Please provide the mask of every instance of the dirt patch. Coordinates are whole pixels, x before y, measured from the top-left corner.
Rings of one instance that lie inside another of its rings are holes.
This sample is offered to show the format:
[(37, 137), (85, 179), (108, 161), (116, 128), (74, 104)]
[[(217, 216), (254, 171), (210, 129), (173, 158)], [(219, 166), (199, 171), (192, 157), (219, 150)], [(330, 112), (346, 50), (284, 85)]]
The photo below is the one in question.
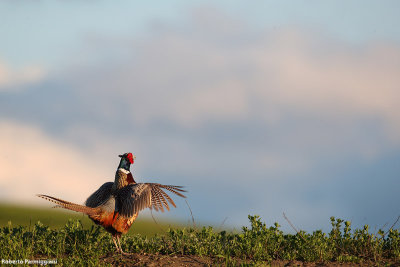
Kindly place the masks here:
[(216, 262), (209, 257), (189, 256), (157, 255), (141, 254), (133, 254), (131, 255), (123, 255), (125, 256), (117, 255), (111, 255), (103, 258), (104, 263), (111, 264), (114, 266), (169, 266), (209, 266)]
[[(185, 255), (160, 255), (148, 254), (133, 254), (124, 256), (112, 254), (108, 255), (102, 259), (104, 263), (113, 265), (114, 266), (189, 266), (202, 266), (225, 265), (225, 260), (218, 258), (204, 257)], [(372, 262), (352, 263), (326, 262), (314, 262), (308, 263), (299, 261), (295, 261), (273, 260), (275, 261), (262, 263), (258, 262), (257, 266), (284, 266), (319, 267), (325, 267), (369, 266), (400, 266), (399, 264), (387, 262), (377, 263)], [(250, 261), (245, 261), (238, 259), (231, 261), (232, 265), (248, 264), (252, 265)]]

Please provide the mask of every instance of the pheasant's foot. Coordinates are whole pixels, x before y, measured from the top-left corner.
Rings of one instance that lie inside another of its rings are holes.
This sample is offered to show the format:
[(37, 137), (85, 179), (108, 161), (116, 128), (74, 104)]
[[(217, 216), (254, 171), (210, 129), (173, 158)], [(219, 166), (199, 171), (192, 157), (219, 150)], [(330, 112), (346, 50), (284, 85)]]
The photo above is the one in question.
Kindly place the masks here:
[(132, 253), (127, 253), (123, 251), (120, 243), (120, 238), (117, 234), (116, 238), (119, 246), (118, 245), (119, 251), (121, 254), (122, 255), (129, 256), (127, 255), (132, 255)]

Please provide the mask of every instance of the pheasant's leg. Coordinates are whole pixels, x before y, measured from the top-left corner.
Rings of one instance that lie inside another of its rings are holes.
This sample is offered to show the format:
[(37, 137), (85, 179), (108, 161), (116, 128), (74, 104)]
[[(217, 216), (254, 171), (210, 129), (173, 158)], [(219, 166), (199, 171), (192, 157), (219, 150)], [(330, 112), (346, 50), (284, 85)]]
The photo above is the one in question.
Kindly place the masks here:
[(124, 255), (132, 255), (129, 253), (127, 253), (123, 251), (121, 246), (119, 237), (117, 234), (117, 240), (119, 245), (120, 251), (121, 254)]
[[(117, 252), (120, 252), (120, 250), (116, 242), (116, 239), (113, 235), (112, 237), (113, 241), (117, 250)], [(122, 252), (122, 249), (121, 250)]]

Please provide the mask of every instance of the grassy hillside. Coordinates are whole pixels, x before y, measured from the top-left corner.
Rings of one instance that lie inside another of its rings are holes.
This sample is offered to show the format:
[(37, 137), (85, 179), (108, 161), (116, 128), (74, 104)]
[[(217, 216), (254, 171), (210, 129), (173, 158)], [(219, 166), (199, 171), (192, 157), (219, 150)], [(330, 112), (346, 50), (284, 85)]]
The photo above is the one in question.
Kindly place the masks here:
[[(2, 203), (0, 206), (0, 227), (8, 226), (10, 221), (12, 226), (22, 226), (33, 227), (34, 224), (39, 221), (43, 224), (50, 227), (50, 229), (59, 229), (65, 226), (65, 225), (69, 219), (76, 220), (80, 220), (84, 228), (87, 229), (95, 224), (86, 216), (80, 213), (54, 208), (37, 207), (31, 206), (33, 207), (19, 205)], [(135, 221), (128, 234), (139, 234), (148, 236), (152, 236), (156, 234), (164, 233), (169, 227), (180, 228), (184, 226), (177, 222), (159, 221), (158, 219), (156, 224), (151, 218), (144, 218), (139, 216), (139, 218)]]

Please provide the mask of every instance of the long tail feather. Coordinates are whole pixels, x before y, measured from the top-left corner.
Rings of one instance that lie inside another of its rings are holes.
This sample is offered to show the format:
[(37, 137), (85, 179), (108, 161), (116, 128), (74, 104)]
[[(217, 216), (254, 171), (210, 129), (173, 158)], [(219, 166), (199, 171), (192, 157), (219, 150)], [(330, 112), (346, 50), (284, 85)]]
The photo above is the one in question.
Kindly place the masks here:
[(90, 216), (93, 216), (98, 215), (99, 211), (99, 209), (97, 208), (92, 208), (85, 206), (73, 203), (63, 200), (53, 197), (46, 195), (38, 194), (37, 196), (57, 204), (58, 205), (54, 207), (61, 207), (70, 210), (78, 212), (81, 212)]

